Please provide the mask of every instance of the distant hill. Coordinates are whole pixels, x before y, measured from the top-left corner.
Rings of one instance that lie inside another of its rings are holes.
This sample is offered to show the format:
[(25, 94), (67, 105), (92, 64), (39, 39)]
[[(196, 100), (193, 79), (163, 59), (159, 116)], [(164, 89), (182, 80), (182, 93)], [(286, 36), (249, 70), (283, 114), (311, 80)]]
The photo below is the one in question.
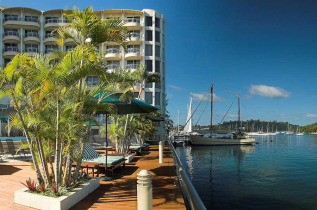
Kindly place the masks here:
[(301, 132), (309, 133), (313, 132), (317, 132), (317, 123), (315, 123), (308, 125), (304, 126), (301, 128)]

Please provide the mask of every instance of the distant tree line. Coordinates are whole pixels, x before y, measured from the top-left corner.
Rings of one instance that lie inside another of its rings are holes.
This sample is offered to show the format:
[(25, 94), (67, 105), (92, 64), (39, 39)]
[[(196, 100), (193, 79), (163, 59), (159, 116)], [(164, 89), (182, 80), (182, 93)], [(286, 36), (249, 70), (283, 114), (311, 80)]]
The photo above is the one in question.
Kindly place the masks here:
[(301, 128), (301, 132), (309, 133), (313, 132), (317, 132), (317, 123), (315, 123), (308, 125), (304, 126)]
[[(301, 129), (303, 128), (298, 125), (293, 124), (286, 122), (269, 121), (255, 120), (251, 119), (246, 121), (241, 121), (241, 126), (245, 128), (247, 132), (255, 132), (260, 131), (265, 132), (286, 131), (291, 131), (296, 132), (297, 128), (303, 131), (305, 131)], [(213, 131), (216, 132), (228, 132), (236, 130), (236, 128), (240, 126), (238, 121), (226, 121), (221, 124), (215, 125), (213, 127)], [(194, 127), (194, 130), (207, 129), (209, 129), (209, 126), (204, 126), (198, 125)], [(316, 128), (317, 131), (317, 122), (315, 126)]]

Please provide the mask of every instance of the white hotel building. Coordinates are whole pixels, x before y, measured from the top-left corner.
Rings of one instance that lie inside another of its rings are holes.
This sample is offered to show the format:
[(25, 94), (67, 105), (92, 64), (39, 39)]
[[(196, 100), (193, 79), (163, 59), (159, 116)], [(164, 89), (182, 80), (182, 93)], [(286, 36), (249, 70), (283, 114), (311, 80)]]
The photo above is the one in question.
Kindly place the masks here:
[[(160, 74), (161, 78), (161, 85), (153, 83), (145, 84), (142, 91), (141, 99), (150, 104), (159, 108), (164, 115), (165, 111), (165, 20), (163, 16), (160, 12), (149, 9), (143, 9), (142, 11), (132, 10), (114, 9), (116, 10), (105, 10), (95, 11), (95, 14), (103, 19), (114, 17), (121, 17), (130, 33), (131, 38), (127, 40), (127, 51), (125, 52), (122, 47), (115, 43), (104, 43), (99, 46), (99, 50), (103, 55), (107, 63), (107, 71), (122, 68), (133, 70), (137, 68), (141, 65), (146, 66), (147, 72), (156, 72)], [(64, 11), (60, 9), (47, 11), (40, 11), (35, 9), (18, 7), (0, 7), (0, 44), (1, 54), (0, 65), (4, 66), (18, 53), (25, 53), (23, 52), (45, 54), (50, 52), (59, 48), (55, 43), (55, 39), (51, 33), (56, 28), (62, 26), (67, 26), (68, 21), (63, 15)], [(158, 126), (159, 133), (155, 138), (164, 138), (164, 122), (160, 122)], [(74, 48), (74, 43), (70, 40), (65, 40), (65, 45), (62, 50), (70, 50)], [(6, 109), (9, 105), (9, 99), (4, 98), (0, 100), (0, 109)], [(98, 83), (98, 78), (92, 76), (87, 79), (87, 83), (90, 87)], [(93, 131), (94, 135), (99, 133), (97, 127)]]

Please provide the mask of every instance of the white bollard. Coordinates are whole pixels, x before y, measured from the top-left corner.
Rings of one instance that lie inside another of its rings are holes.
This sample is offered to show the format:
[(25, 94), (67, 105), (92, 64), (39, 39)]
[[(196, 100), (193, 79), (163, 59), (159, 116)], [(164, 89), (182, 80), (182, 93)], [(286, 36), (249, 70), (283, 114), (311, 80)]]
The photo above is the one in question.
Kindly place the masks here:
[(160, 142), (159, 140), (159, 163), (163, 163), (163, 157), (164, 143), (162, 139)]
[(141, 170), (137, 175), (137, 200), (138, 210), (151, 210), (153, 209), (152, 200), (152, 176), (150, 172), (146, 170)]

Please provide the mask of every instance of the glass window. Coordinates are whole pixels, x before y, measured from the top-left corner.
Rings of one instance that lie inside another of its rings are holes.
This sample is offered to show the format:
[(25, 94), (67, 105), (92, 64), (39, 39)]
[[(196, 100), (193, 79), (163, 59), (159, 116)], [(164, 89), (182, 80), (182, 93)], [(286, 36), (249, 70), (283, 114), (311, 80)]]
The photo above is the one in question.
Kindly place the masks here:
[(160, 89), (161, 87), (159, 83), (155, 83), (155, 88), (156, 88)]
[(38, 22), (38, 17), (36, 16), (25, 16), (24, 20), (28, 22)]
[(155, 92), (155, 105), (160, 105), (160, 93), (159, 92)]
[(49, 23), (56, 23), (60, 22), (58, 18), (59, 17), (46, 17), (46, 21), (44, 22)]
[(70, 51), (75, 49), (77, 47), (74, 45), (69, 45), (71, 46), (66, 46), (66, 51)]
[(133, 22), (140, 23), (140, 17), (127, 17), (126, 20), (126, 22)]
[(152, 72), (153, 69), (152, 60), (145, 60), (146, 70), (146, 71), (151, 72)]
[(56, 45), (45, 45), (45, 53), (49, 53), (53, 51), (58, 50), (58, 46)]
[(146, 44), (145, 47), (145, 56), (152, 56), (153, 55), (152, 50), (153, 52), (152, 48), (152, 45), (150, 45)]
[(12, 61), (10, 60), (12, 59), (4, 59), (4, 66), (5, 66)]
[(152, 104), (153, 103), (152, 92), (145, 92), (145, 102), (149, 104)]
[(140, 45), (128, 45), (127, 48), (127, 53), (139, 53), (140, 51)]
[(160, 28), (160, 19), (159, 18), (155, 18), (155, 26), (156, 28)]
[(145, 33), (145, 41), (152, 41), (153, 39), (152, 31), (150, 30), (146, 30)]
[(155, 72), (160, 73), (160, 61), (155, 61)]
[(145, 86), (145, 88), (152, 88), (153, 86), (153, 84), (151, 83), (146, 83)]
[(120, 67), (120, 61), (107, 61), (106, 68), (109, 69), (119, 69)]
[(126, 69), (136, 69), (140, 67), (140, 60), (128, 60), (127, 63), (126, 67), (128, 68)]
[(139, 92), (134, 92), (133, 95), (134, 93), (134, 98), (136, 98), (136, 100), (139, 96)]
[(18, 19), (18, 15), (5, 15), (5, 21), (17, 21)]
[(157, 46), (156, 44), (155, 49), (155, 57), (160, 57), (160, 46)]
[(96, 76), (88, 76), (86, 79), (87, 86), (89, 87), (96, 86), (98, 84), (99, 80), (100, 79)]
[(25, 47), (25, 52), (32, 53), (30, 52), (38, 53), (38, 45), (34, 44), (26, 44)]
[(120, 53), (120, 46), (116, 45), (110, 45), (106, 46), (106, 53)]
[(4, 36), (19, 36), (18, 30), (16, 29), (4, 29)]
[(39, 37), (38, 31), (36, 30), (25, 30), (25, 37)]
[(145, 18), (145, 25), (148, 26), (152, 26), (152, 18), (153, 17), (147, 16)]
[(156, 42), (160, 42), (160, 32), (156, 31), (155, 32), (155, 40)]

